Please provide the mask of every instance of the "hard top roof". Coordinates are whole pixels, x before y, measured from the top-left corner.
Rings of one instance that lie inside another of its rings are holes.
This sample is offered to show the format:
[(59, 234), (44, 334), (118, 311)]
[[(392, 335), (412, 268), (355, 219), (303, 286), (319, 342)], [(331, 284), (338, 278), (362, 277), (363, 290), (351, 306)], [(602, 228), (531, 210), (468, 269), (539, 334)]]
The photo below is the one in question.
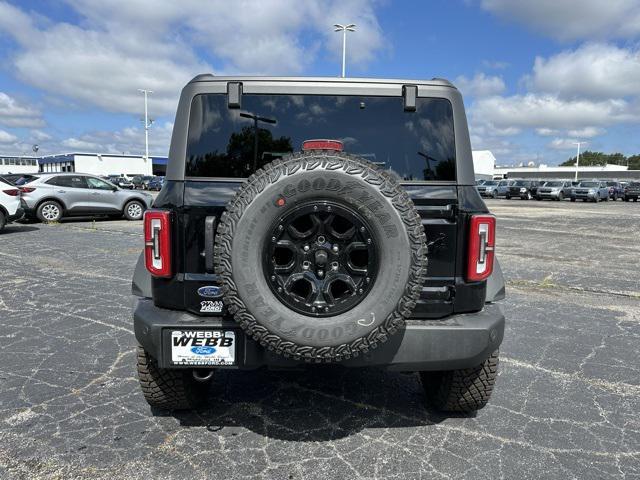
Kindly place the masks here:
[(450, 81), (442, 78), (433, 78), (429, 80), (403, 79), (362, 78), (354, 77), (343, 78), (341, 77), (290, 77), (282, 76), (278, 77), (258, 76), (216, 76), (212, 74), (200, 74), (193, 78), (189, 83), (204, 82), (227, 82), (258, 81), (263, 82), (267, 81), (280, 82), (315, 82), (338, 83), (367, 83), (390, 84), (411, 85), (415, 84), (420, 85), (445, 86), (447, 87), (456, 88)]

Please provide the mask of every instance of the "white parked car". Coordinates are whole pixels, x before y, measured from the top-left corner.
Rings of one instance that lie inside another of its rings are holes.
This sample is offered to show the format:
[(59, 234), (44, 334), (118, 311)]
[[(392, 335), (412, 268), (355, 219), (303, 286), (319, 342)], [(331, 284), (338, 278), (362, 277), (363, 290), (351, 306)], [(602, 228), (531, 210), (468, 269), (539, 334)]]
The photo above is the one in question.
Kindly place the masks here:
[(5, 225), (21, 218), (24, 216), (24, 209), (21, 202), (21, 197), (19, 188), (4, 181), (0, 177), (0, 232), (4, 229)]

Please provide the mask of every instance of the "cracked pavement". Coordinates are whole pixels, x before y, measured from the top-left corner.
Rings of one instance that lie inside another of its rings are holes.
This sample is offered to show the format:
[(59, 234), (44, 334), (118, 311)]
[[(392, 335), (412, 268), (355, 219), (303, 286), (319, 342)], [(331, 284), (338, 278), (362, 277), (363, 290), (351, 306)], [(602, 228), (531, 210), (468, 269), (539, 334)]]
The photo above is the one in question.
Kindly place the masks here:
[(547, 478), (576, 479), (640, 478), (640, 281), (638, 276), (640, 205), (619, 202), (594, 204), (501, 200), (486, 202), (499, 219), (497, 252), (507, 281), (507, 299), (501, 303), (508, 321), (501, 353), (498, 381), (490, 404), (475, 416), (444, 416), (425, 407), (425, 397), (416, 374), (320, 367), (303, 372), (225, 372), (217, 375), (206, 409), (173, 415), (151, 411), (141, 396), (136, 377), (129, 280), (142, 245), (140, 222), (75, 220), (56, 225), (12, 224), (0, 236), (1, 287), (0, 292), (0, 478), (161, 478), (290, 479)]

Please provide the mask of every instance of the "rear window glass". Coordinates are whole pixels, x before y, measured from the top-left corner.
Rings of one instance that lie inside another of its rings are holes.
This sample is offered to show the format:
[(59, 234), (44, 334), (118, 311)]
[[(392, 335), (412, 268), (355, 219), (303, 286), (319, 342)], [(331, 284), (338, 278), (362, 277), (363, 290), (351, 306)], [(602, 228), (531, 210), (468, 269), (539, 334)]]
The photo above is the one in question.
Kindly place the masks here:
[(318, 139), (341, 140), (345, 152), (361, 156), (405, 181), (421, 181), (428, 180), (455, 181), (455, 144), (452, 106), (448, 100), (435, 98), (418, 98), (416, 112), (404, 111), (401, 97), (322, 96), (314, 95), (242, 95), (242, 109), (228, 109), (226, 95), (218, 94), (197, 95), (192, 102), (188, 135), (186, 177), (217, 177), (246, 178), (257, 169), (289, 152), (300, 151), (305, 140)]
[(563, 186), (563, 182), (555, 181), (549, 181), (544, 184), (544, 186), (549, 187), (558, 187)]
[(597, 182), (581, 182), (579, 185), (579, 186), (584, 187), (598, 187), (601, 185)]

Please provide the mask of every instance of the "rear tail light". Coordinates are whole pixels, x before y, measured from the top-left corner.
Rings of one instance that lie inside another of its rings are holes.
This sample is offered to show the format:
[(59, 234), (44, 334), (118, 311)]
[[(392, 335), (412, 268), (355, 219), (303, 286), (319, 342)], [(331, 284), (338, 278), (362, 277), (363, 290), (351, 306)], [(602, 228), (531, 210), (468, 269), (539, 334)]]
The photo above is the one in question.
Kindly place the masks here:
[(172, 276), (171, 257), (171, 212), (160, 210), (147, 210), (144, 214), (145, 263), (147, 269), (154, 277), (168, 278)]
[(20, 187), (20, 191), (24, 193), (30, 193), (36, 190), (36, 188), (34, 187)]
[(484, 280), (490, 276), (493, 270), (494, 253), (495, 243), (495, 230), (496, 220), (494, 216), (490, 215), (473, 215), (470, 220), (469, 241), (468, 245), (467, 276), (467, 281), (479, 281)]
[(313, 150), (322, 150), (343, 151), (344, 146), (342, 142), (338, 140), (322, 139), (317, 139), (313, 140), (307, 140), (303, 142), (302, 147), (302, 151)]
[(20, 194), (20, 190), (18, 189), (6, 189), (8, 190), (3, 190), (3, 194), (4, 193), (10, 196), (17, 196)]

